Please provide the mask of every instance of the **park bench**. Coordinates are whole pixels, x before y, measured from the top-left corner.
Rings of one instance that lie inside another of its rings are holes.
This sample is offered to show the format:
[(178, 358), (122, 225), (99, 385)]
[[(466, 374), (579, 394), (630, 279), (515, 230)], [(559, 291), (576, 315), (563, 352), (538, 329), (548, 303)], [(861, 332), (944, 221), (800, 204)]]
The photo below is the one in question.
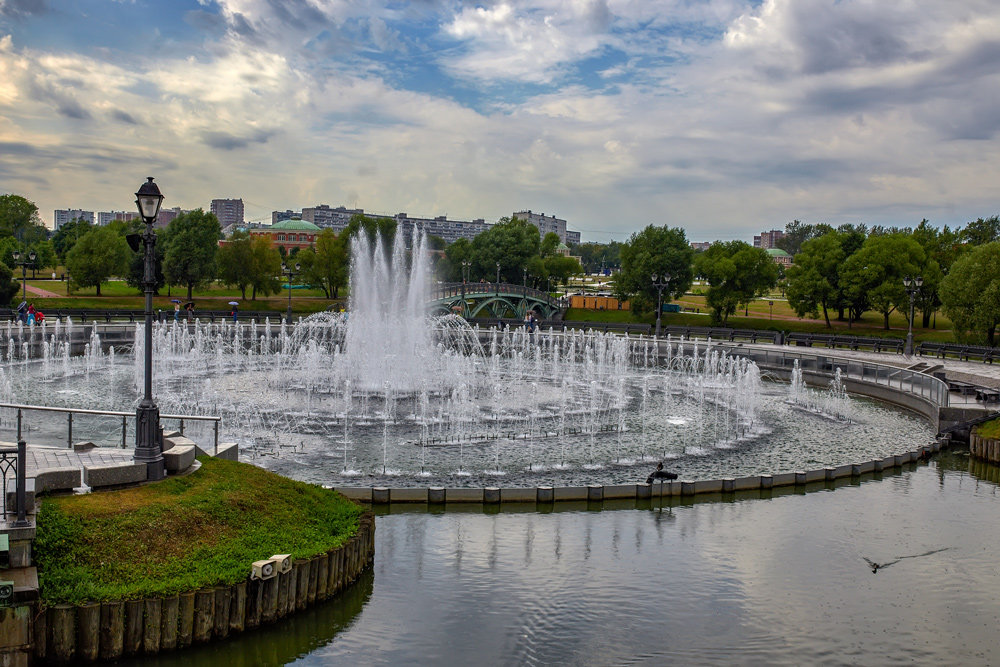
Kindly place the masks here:
[(1000, 390), (982, 387), (976, 387), (976, 400), (985, 403), (1000, 403)]
[(979, 387), (973, 384), (967, 382), (956, 380), (944, 380), (948, 386), (949, 390), (960, 394), (964, 396), (975, 395)]
[(932, 342), (922, 342), (918, 347), (918, 354), (923, 354), (933, 355), (939, 358), (952, 357), (965, 361), (975, 359), (988, 363), (992, 363), (994, 359), (1000, 359), (1000, 350), (994, 347)]

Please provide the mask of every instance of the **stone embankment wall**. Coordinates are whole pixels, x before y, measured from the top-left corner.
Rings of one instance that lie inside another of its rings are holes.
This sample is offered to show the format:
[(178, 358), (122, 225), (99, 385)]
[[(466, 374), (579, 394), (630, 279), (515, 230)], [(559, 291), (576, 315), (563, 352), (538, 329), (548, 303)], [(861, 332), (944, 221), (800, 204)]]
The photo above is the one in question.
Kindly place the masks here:
[(330, 597), (352, 584), (374, 560), (374, 514), (367, 512), (360, 517), (359, 532), (340, 547), (310, 559), (295, 561), (289, 571), (266, 580), (247, 580), (234, 585), (202, 589), (168, 597), (74, 605), (56, 605), (40, 611), (35, 622), (35, 658), (43, 664), (65, 664), (76, 661), (92, 662), (112, 660), (125, 656), (156, 654), (222, 638), (274, 622)]
[(977, 434), (974, 429), (970, 436), (970, 454), (974, 457), (992, 463), (1000, 463), (1000, 439), (992, 438), (985, 438)]

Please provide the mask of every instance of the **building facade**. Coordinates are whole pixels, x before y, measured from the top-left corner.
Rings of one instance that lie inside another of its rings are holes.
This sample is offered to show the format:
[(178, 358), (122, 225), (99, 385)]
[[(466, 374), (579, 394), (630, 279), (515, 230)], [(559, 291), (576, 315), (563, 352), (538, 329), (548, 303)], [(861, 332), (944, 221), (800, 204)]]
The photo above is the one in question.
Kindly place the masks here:
[(279, 222), (268, 227), (263, 226), (246, 230), (251, 238), (260, 237), (267, 237), (273, 247), (284, 247), (288, 252), (295, 248), (304, 248), (313, 246), (317, 236), (322, 230), (315, 224), (296, 218)]
[(214, 214), (218, 219), (221, 227), (225, 227), (231, 224), (241, 225), (244, 221), (244, 205), (242, 199), (213, 199), (211, 203), (210, 212)]
[(312, 207), (303, 207), (302, 212), (301, 219), (312, 223), (321, 228), (330, 228), (337, 232), (341, 231), (347, 227), (351, 217), (357, 214), (364, 214), (364, 209), (348, 209), (343, 206), (333, 207), (323, 204)]
[(784, 232), (780, 230), (763, 231), (760, 235), (754, 235), (754, 247), (765, 249), (765, 250), (777, 247), (777, 241), (784, 236)]
[(566, 220), (557, 218), (553, 215), (548, 217), (545, 213), (535, 213), (530, 210), (523, 210), (512, 213), (512, 218), (517, 219), (524, 220), (537, 227), (542, 238), (548, 233), (553, 232), (559, 236), (561, 242), (566, 243), (567, 237)]
[(73, 220), (85, 220), (92, 224), (95, 220), (94, 211), (86, 211), (79, 209), (54, 209), (53, 228), (54, 231), (58, 230), (61, 226)]

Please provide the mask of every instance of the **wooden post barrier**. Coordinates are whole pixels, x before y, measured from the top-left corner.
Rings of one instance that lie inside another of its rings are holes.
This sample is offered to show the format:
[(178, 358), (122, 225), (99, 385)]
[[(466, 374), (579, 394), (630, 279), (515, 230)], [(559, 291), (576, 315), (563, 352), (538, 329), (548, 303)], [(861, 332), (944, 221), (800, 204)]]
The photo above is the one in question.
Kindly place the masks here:
[(160, 649), (161, 613), (162, 604), (160, 598), (149, 598), (144, 601), (145, 619), (143, 637), (143, 652), (150, 655), (158, 653)]
[(230, 633), (241, 633), (244, 631), (247, 612), (247, 582), (240, 582), (231, 588), (231, 601), (230, 606), (229, 629)]
[(258, 627), (261, 623), (261, 617), (263, 602), (263, 598), (264, 582), (260, 580), (251, 580), (247, 586), (247, 611), (245, 619), (245, 629), (252, 629)]
[(329, 561), (330, 556), (328, 552), (317, 557), (317, 568), (316, 599), (321, 601), (326, 599), (328, 595)]
[(196, 594), (192, 591), (183, 593), (179, 595), (178, 611), (178, 623), (177, 648), (186, 648), (192, 644), (193, 638), (195, 600)]
[(218, 638), (224, 638), (228, 636), (229, 632), (229, 624), (231, 593), (230, 587), (226, 586), (219, 586), (214, 589), (213, 637)]
[(123, 650), (125, 605), (121, 600), (101, 603), (99, 639), (100, 643), (99, 658), (106, 661), (116, 659), (122, 656)]
[(298, 611), (304, 610), (307, 605), (309, 577), (309, 561), (305, 560), (297, 560), (294, 564), (294, 570), (296, 574), (296, 578), (294, 598), (295, 598), (294, 609)]
[(123, 655), (129, 656), (138, 654), (141, 649), (143, 633), (143, 618), (144, 606), (142, 600), (130, 600), (125, 602), (125, 617), (123, 647)]
[(214, 624), (214, 611), (215, 593), (214, 589), (201, 589), (195, 593), (193, 643), (203, 643), (211, 640)]
[(71, 605), (60, 604), (49, 608), (48, 618), (51, 634), (50, 657), (56, 662), (67, 663), (75, 659), (76, 649), (75, 622), (76, 608)]
[(161, 620), (160, 645), (163, 650), (172, 650), (176, 648), (178, 637), (178, 630), (179, 604), (180, 600), (179, 596), (175, 595), (164, 599), (163, 598), (161, 608)]
[(100, 609), (100, 603), (90, 603), (77, 606), (77, 658), (89, 662), (95, 661), (99, 657)]
[(278, 615), (277, 611), (280, 588), (280, 575), (262, 582), (262, 589), (261, 622), (270, 624), (277, 619)]
[(309, 560), (307, 591), (307, 599), (306, 597), (307, 606), (310, 606), (315, 603), (317, 595), (319, 560), (319, 556), (315, 556)]

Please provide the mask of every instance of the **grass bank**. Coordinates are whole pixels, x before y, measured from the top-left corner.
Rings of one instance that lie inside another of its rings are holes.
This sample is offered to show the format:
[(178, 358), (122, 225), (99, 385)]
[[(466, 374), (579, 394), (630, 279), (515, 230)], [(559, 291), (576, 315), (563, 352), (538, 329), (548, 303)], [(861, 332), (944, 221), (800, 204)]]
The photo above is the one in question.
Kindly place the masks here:
[(166, 595), (221, 584), (230, 585), (246, 579), (253, 561), (288, 552), (295, 558), (307, 558), (340, 545), (356, 532), (362, 508), (330, 490), (285, 478), (248, 464), (205, 458), (200, 469), (191, 475), (133, 488), (88, 494), (44, 498), (39, 514), (35, 553), (43, 600), (48, 604), (129, 599)]
[(1000, 419), (995, 419), (976, 426), (975, 429), (979, 436), (984, 438), (995, 439), (1000, 438)]

